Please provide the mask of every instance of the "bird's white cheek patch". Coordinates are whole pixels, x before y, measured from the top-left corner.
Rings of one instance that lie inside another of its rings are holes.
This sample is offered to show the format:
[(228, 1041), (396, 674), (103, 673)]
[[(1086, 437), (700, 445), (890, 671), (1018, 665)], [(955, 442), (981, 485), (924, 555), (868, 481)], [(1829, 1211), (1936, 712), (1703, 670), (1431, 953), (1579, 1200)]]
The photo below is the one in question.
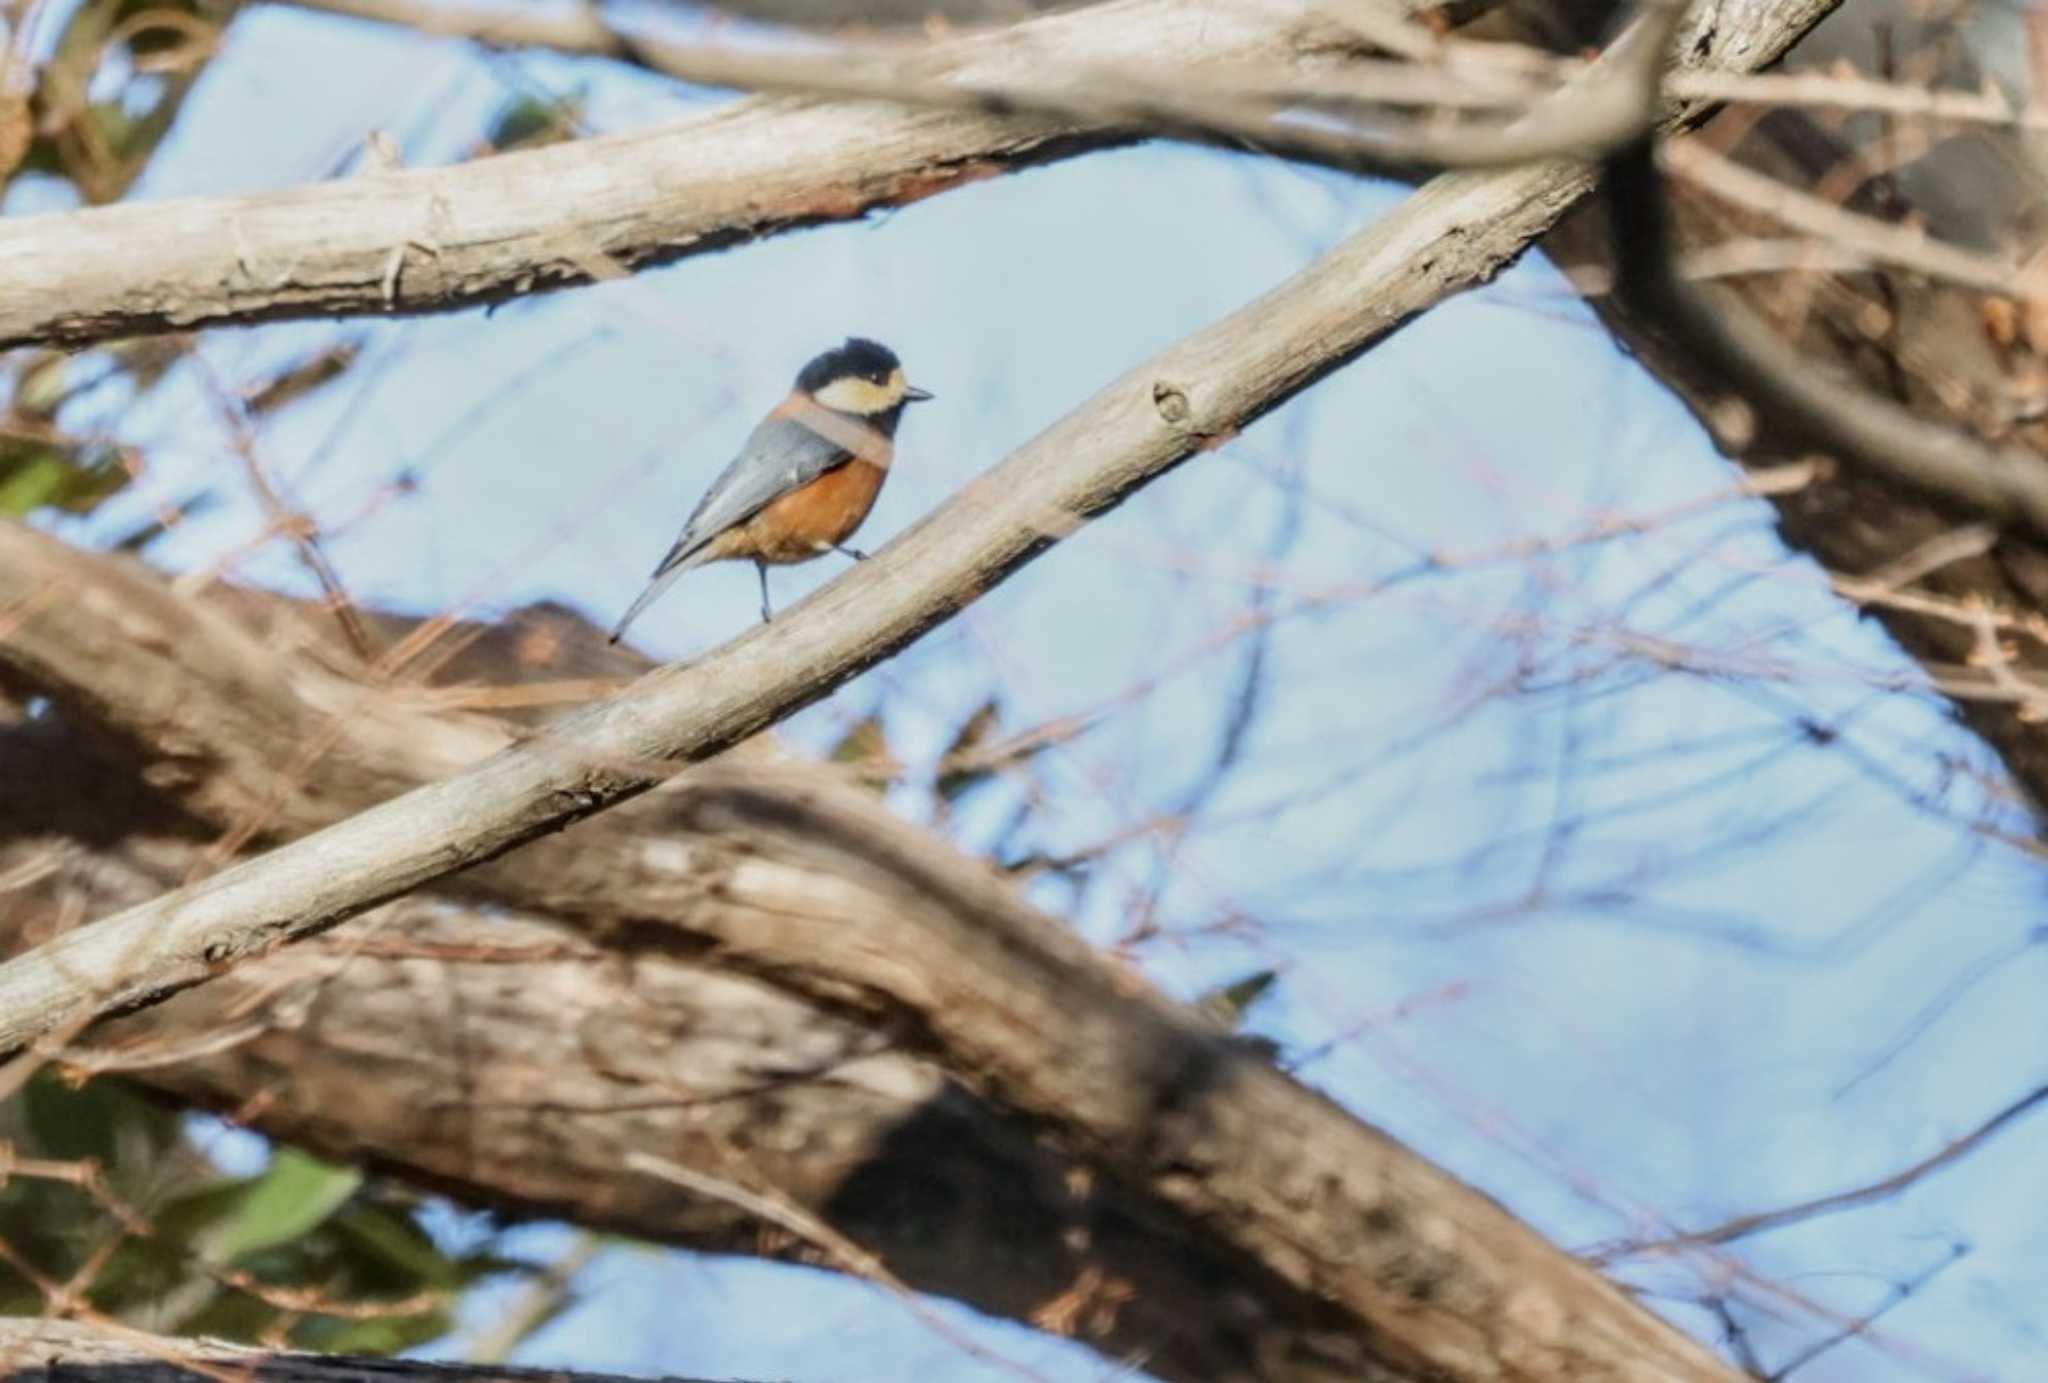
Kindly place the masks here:
[(857, 376), (838, 379), (818, 390), (815, 397), (818, 402), (829, 408), (844, 412), (866, 415), (884, 412), (902, 400), (905, 390), (900, 368), (884, 385)]

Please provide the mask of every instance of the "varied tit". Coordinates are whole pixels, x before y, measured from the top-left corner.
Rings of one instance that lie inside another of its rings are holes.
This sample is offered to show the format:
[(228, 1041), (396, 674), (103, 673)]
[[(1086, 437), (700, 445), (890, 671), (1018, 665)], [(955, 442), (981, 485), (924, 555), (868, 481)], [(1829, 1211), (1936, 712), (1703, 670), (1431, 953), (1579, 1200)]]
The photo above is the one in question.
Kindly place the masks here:
[(850, 337), (843, 345), (818, 355), (799, 372), (792, 391), (755, 429), (730, 465), (716, 478), (683, 527), (680, 537), (655, 569), (650, 585), (630, 606), (609, 636), (617, 643), (631, 622), (685, 571), (715, 561), (746, 559), (754, 562), (760, 579), (763, 622), (771, 619), (766, 566), (804, 562), (832, 550), (861, 560), (865, 555), (843, 546), (874, 505), (892, 459), (894, 434), (905, 406), (933, 396), (909, 385), (895, 353), (871, 340)]

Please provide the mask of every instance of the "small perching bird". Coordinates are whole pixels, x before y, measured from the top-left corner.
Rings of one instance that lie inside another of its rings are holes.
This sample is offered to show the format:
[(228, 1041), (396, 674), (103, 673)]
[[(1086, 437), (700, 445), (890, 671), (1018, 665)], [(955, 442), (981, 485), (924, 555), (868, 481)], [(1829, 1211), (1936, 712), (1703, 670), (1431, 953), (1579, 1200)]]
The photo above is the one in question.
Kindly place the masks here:
[(865, 555), (843, 546), (873, 506), (893, 457), (893, 438), (904, 407), (933, 396), (908, 384), (898, 358), (886, 347), (864, 338), (848, 338), (844, 345), (816, 356), (798, 373), (793, 389), (751, 434), (737, 456), (709, 487), (644, 591), (627, 610), (609, 636), (615, 644), (638, 615), (688, 569), (720, 560), (753, 560), (760, 578), (763, 622), (771, 619), (766, 566), (804, 562), (832, 550), (859, 559)]

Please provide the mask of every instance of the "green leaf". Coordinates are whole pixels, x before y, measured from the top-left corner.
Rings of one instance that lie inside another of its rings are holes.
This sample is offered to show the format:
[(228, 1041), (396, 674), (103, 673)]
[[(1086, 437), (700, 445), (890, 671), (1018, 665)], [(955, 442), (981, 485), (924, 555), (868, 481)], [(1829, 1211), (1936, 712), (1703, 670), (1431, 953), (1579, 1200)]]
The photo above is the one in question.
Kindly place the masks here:
[(53, 1071), (45, 1070), (32, 1079), (19, 1095), (19, 1113), (33, 1155), (67, 1161), (92, 1159), (118, 1181), (147, 1172), (181, 1137), (176, 1115), (162, 1106), (139, 1097), (117, 1082), (97, 1079), (75, 1087)]
[(393, 1355), (444, 1336), (454, 1327), (452, 1312), (439, 1308), (414, 1314), (350, 1320), (332, 1317), (308, 1321), (305, 1328), (296, 1334), (294, 1344), (323, 1353), (383, 1356)]
[(1274, 970), (1264, 969), (1207, 992), (1196, 1000), (1195, 1005), (1198, 1011), (1227, 1030), (1233, 1030), (1240, 1026), (1247, 1011), (1277, 982), (1278, 974)]
[(974, 757), (994, 735), (1000, 724), (999, 702), (993, 696), (973, 712), (955, 735), (941, 759), (941, 770), (935, 782), (935, 790), (942, 802), (955, 804), (973, 790), (993, 780), (996, 775), (994, 767), (988, 764), (960, 763)]
[(364, 1179), (358, 1170), (325, 1163), (292, 1149), (280, 1149), (265, 1173), (248, 1183), (240, 1212), (202, 1240), (201, 1252), (212, 1261), (227, 1263), (301, 1238), (329, 1219), (355, 1192)]
[(0, 515), (19, 517), (43, 508), (58, 508), (71, 513), (88, 513), (108, 496), (128, 485), (131, 476), (117, 449), (107, 446), (91, 447), (0, 432)]
[[(17, 1176), (0, 1182), (0, 1241), (41, 1280), (69, 1281), (90, 1265), (82, 1291), (94, 1310), (166, 1331), (257, 1341), (280, 1333), (298, 1347), (332, 1346), (358, 1352), (402, 1350), (446, 1335), (460, 1292), (487, 1275), (531, 1268), (484, 1250), (456, 1258), (441, 1252), (417, 1221), (409, 1192), (365, 1184), (362, 1174), (283, 1148), (259, 1176), (226, 1179), (189, 1139), (182, 1116), (136, 1094), (118, 1080), (94, 1080), (77, 1089), (47, 1070), (0, 1106), (0, 1138), (28, 1155), (98, 1162), (119, 1199), (146, 1216), (148, 1232), (127, 1235), (106, 1205), (84, 1188), (61, 1180)], [(399, 1316), (291, 1309), (216, 1277), (214, 1267), (230, 1267), (258, 1286), (350, 1308), (407, 1302)], [(44, 1290), (0, 1261), (0, 1314), (33, 1315), (47, 1307)]]
[(870, 714), (854, 724), (829, 751), (828, 758), (832, 763), (860, 770), (871, 777), (871, 785), (879, 790), (886, 787), (897, 762), (889, 747), (880, 714)]
[(257, 417), (279, 410), (312, 394), (344, 375), (357, 359), (362, 348), (360, 340), (347, 340), (297, 361), (251, 389), (244, 396), (243, 407), (250, 416)]
[(582, 123), (586, 104), (584, 93), (580, 90), (557, 100), (550, 100), (528, 94), (520, 94), (507, 101), (493, 116), (485, 136), (492, 148), (502, 151), (518, 147), (529, 147), (560, 142), (572, 137)]
[(365, 1288), (407, 1294), (427, 1289), (460, 1287), (480, 1273), (444, 1253), (411, 1215), (375, 1205), (357, 1204), (330, 1226), (342, 1242), (342, 1251), (350, 1265), (352, 1278)]

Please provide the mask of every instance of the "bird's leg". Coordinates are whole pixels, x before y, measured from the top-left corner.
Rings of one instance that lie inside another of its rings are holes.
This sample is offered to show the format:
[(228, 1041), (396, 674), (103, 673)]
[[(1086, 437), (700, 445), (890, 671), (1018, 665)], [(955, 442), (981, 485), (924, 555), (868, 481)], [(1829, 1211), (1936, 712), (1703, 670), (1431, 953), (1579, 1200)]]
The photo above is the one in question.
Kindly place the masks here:
[(866, 561), (868, 555), (860, 550), (843, 545), (835, 544), (832, 549), (856, 561)]
[(767, 564), (757, 559), (755, 563), (759, 580), (761, 597), (761, 617), (764, 624), (772, 622), (772, 613), (770, 603), (767, 575)]

